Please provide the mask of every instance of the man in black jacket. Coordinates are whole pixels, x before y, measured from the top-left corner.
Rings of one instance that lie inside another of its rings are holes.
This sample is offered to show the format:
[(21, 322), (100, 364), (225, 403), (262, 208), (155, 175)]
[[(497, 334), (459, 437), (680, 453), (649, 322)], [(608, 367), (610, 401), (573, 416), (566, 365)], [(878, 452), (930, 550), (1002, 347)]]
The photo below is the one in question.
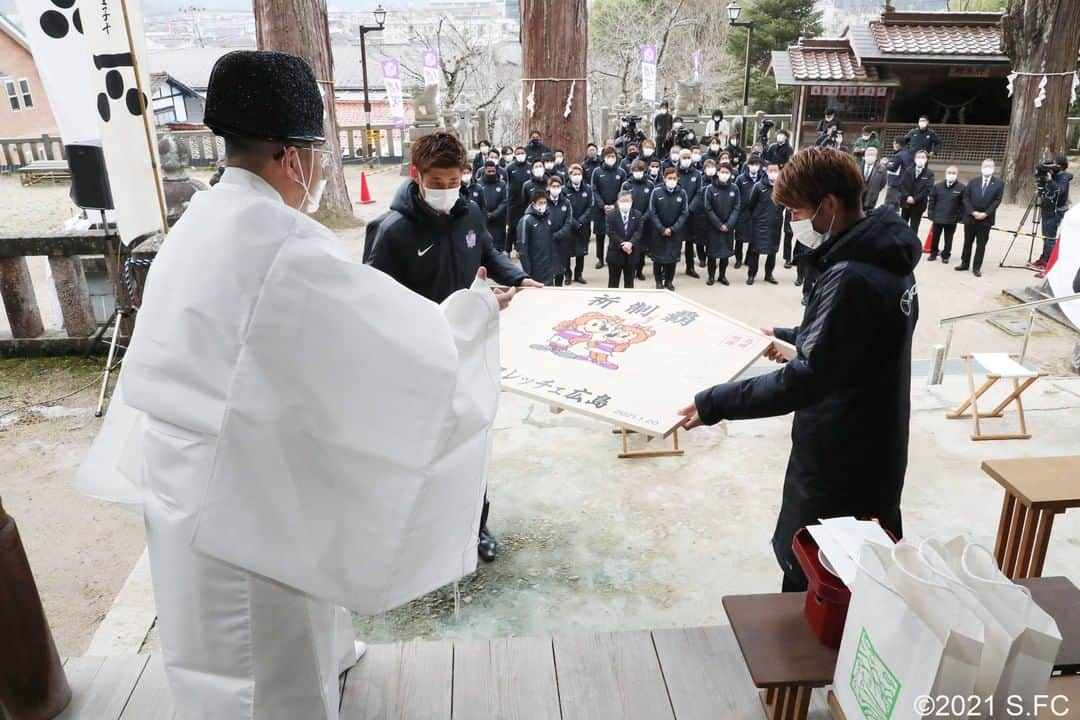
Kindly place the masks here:
[(603, 154), (603, 164), (594, 171), (590, 183), (594, 192), (594, 210), (595, 216), (594, 229), (596, 236), (596, 250), (597, 260), (596, 269), (604, 268), (605, 254), (606, 213), (614, 208), (618, 195), (627, 176), (617, 165), (617, 153), (613, 147), (605, 147)]
[[(440, 303), (456, 291), (467, 288), (472, 284), (480, 267), (485, 267), (493, 281), (506, 286), (541, 287), (494, 247), (486, 226), (486, 217), (479, 207), (463, 198), (460, 190), (462, 171), (466, 164), (466, 150), (454, 135), (444, 132), (436, 132), (419, 139), (412, 147), (412, 159), (419, 177), (403, 184), (394, 197), (389, 212), (381, 218), (370, 251), (365, 253), (368, 263), (391, 276), (402, 285), (434, 302)], [(479, 555), (486, 561), (494, 560), (498, 543), (486, 527), (488, 504), (485, 500), (478, 545)]]
[(672, 167), (664, 169), (662, 185), (653, 190), (650, 201), (650, 207), (647, 217), (652, 226), (650, 245), (653, 260), (656, 288), (674, 291), (673, 279), (687, 225), (689, 214), (688, 199), (678, 183), (678, 171)]
[(1069, 190), (1073, 176), (1068, 170), (1068, 157), (1060, 154), (1054, 161), (1055, 170), (1048, 172), (1044, 178), (1045, 182), (1041, 195), (1041, 212), (1043, 247), (1040, 257), (1030, 265), (1031, 269), (1043, 272), (1050, 260), (1056, 240), (1061, 221), (1069, 208)]
[(526, 159), (531, 163), (537, 160), (542, 160), (544, 155), (549, 154), (553, 154), (551, 148), (542, 142), (542, 136), (539, 131), (533, 130), (530, 134), (530, 139), (528, 143), (525, 147)]
[(914, 165), (903, 172), (900, 179), (901, 217), (910, 224), (911, 228), (918, 237), (922, 216), (926, 209), (930, 192), (934, 183), (934, 172), (927, 166), (928, 156), (926, 150), (920, 150), (915, 153)]
[(617, 201), (617, 208), (609, 212), (606, 217), (606, 235), (610, 239), (607, 257), (607, 262), (609, 269), (609, 288), (618, 288), (621, 277), (625, 289), (633, 289), (635, 275), (641, 250), (641, 242), (644, 220), (642, 214), (633, 208), (632, 192), (624, 190), (620, 192)]
[[(963, 206), (964, 242), (961, 263), (953, 269), (957, 271), (966, 271), (970, 267), (974, 276), (979, 277), (990, 230), (996, 220), (996, 210), (1002, 201), (1004, 188), (1004, 184), (1002, 180), (994, 176), (995, 164), (993, 160), (988, 158), (983, 161), (981, 167), (981, 178), (970, 181), (965, 188), (962, 197)], [(972, 263), (972, 246), (976, 246)]]
[(508, 199), (508, 185), (499, 175), (497, 161), (488, 159), (485, 164), (480, 182), (486, 207), (486, 225), (489, 233), (492, 237), (493, 247), (500, 252), (506, 251), (506, 230)]
[[(520, 221), (517, 236), (517, 250), (524, 270), (532, 277), (540, 280), (549, 285), (554, 285), (563, 271), (559, 256), (558, 242), (555, 236), (558, 229), (553, 226), (553, 220), (549, 213), (549, 196), (545, 190), (537, 188), (531, 191), (530, 206)], [(564, 212), (561, 219), (565, 226), (567, 216)]]
[[(785, 478), (782, 504), (771, 544), (784, 574), (784, 591), (806, 590), (806, 579), (792, 552), (792, 537), (802, 527), (833, 516), (873, 516), (899, 539), (902, 535), (900, 502), (908, 456), (912, 336), (918, 316), (918, 300), (913, 270), (921, 255), (921, 246), (907, 224), (885, 207), (864, 216), (861, 206), (862, 180), (855, 163), (835, 149), (808, 148), (797, 154), (781, 174), (774, 192), (779, 203), (792, 208), (795, 222), (810, 220), (809, 227), (799, 226), (798, 241), (814, 248), (811, 257), (820, 273), (799, 326), (790, 329), (774, 328), (765, 332), (796, 346), (796, 355), (776, 372), (705, 389), (682, 412), (686, 429), (731, 420), (776, 416), (794, 411), (791, 453)], [(766, 352), (772, 360), (782, 359), (775, 345)]]
[(940, 141), (935, 131), (929, 127), (929, 122), (928, 115), (919, 115), (917, 127), (910, 130), (906, 135), (907, 147), (914, 153), (920, 150), (925, 150), (931, 157), (935, 155), (940, 146)]
[(588, 143), (586, 155), (581, 163), (584, 173), (584, 180), (586, 184), (590, 184), (593, 171), (602, 165), (603, 162), (601, 158), (596, 143)]
[(524, 147), (520, 146), (514, 149), (513, 159), (506, 167), (508, 190), (507, 228), (507, 255), (511, 254), (514, 249), (516, 229), (522, 215), (524, 214), (527, 202), (522, 195), (522, 187), (531, 177), (532, 164), (528, 161)]
[(594, 204), (594, 194), (587, 181), (587, 176), (583, 167), (578, 164), (570, 165), (568, 176), (570, 181), (564, 190), (572, 209), (571, 232), (572, 243), (571, 253), (574, 259), (573, 273), (568, 264), (565, 274), (567, 279), (579, 284), (586, 284), (583, 275), (585, 257), (588, 253)]
[[(935, 184), (929, 197), (927, 215), (932, 223), (932, 237), (930, 254), (928, 260), (932, 262), (938, 259), (939, 252), (942, 263), (948, 263), (951, 256), (951, 251), (957, 223), (961, 220), (963, 213), (963, 200), (964, 184), (958, 181), (958, 169), (954, 166), (949, 166), (946, 171), (944, 180)], [(944, 245), (940, 243), (944, 235)]]

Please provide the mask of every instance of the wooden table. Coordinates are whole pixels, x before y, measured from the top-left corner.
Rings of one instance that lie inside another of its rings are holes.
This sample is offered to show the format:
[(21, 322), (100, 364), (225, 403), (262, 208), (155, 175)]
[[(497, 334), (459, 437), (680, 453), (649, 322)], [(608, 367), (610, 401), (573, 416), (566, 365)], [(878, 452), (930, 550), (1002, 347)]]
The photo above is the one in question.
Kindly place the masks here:
[(807, 716), (812, 690), (832, 683), (838, 652), (825, 647), (813, 634), (804, 614), (805, 593), (775, 593), (767, 594), (724, 596), (722, 601), (755, 687), (760, 689), (766, 716), (771, 720), (804, 720)]
[(998, 565), (1007, 577), (1015, 579), (1041, 576), (1055, 515), (1074, 507), (1080, 507), (1080, 456), (1037, 458), (997, 459), (984, 461), (981, 466), (984, 472), (1001, 484), (1005, 491), (994, 551)]
[[(805, 593), (776, 593), (769, 594), (725, 596), (722, 601), (754, 686), (760, 689), (767, 718), (771, 720), (801, 720), (806, 717), (811, 690), (832, 684), (838, 652), (823, 646), (813, 634), (803, 612)], [(1066, 675), (1080, 675), (1080, 590), (1065, 577), (1021, 579), (1015, 582), (1030, 589), (1034, 601), (1055, 619), (1063, 639), (1053, 670)], [(843, 716), (830, 690), (828, 700), (835, 717), (842, 720)], [(1080, 703), (1074, 709), (1080, 716)]]

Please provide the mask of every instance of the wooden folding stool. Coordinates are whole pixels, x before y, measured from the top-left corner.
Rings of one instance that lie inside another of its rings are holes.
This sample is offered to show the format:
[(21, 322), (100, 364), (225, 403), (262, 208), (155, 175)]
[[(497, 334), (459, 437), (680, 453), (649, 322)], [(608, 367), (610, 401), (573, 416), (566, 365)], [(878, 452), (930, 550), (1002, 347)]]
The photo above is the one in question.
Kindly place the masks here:
[[(964, 418), (970, 416), (974, 417), (974, 431), (971, 436), (972, 440), (989, 440), (1030, 439), (1031, 435), (1027, 430), (1021, 394), (1039, 378), (1047, 375), (1047, 373), (1029, 369), (1017, 362), (1018, 356), (1004, 353), (976, 353), (962, 355), (966, 365), (970, 395), (957, 409), (947, 414), (950, 419)], [(1020, 429), (1020, 433), (988, 434), (982, 432), (980, 420), (984, 418), (1001, 418), (1004, 410), (1013, 401), (1017, 405)], [(1000, 379), (1012, 379), (1013, 389), (990, 413), (980, 413), (977, 404), (979, 398)], [(987, 372), (986, 381), (976, 390), (974, 374), (974, 363), (978, 363)], [(966, 412), (970, 406), (971, 412)]]

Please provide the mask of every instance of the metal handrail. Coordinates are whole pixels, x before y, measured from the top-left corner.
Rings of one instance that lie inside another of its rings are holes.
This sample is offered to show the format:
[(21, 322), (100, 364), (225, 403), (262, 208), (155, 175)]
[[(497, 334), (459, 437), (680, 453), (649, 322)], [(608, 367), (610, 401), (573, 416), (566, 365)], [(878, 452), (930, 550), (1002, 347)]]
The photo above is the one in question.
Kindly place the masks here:
[(1045, 298), (1009, 306), (980, 311), (942, 318), (939, 322), (939, 326), (948, 327), (945, 344), (939, 362), (931, 364), (930, 384), (940, 384), (945, 361), (948, 357), (952, 341), (955, 324), (961, 321), (982, 318), (1002, 313), (1020, 310), (1029, 310), (1029, 316), (1019, 360), (1020, 364), (1024, 362), (1038, 307), (1054, 303), (1061, 303), (1080, 299), (1080, 292), (1066, 296)]

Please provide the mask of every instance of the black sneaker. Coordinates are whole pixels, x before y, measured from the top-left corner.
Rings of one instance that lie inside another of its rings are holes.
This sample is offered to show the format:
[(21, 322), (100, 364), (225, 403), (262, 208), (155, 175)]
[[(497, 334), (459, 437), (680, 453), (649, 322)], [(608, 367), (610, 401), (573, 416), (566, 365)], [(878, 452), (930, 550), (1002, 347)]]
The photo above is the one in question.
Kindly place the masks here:
[(706, 284), (708, 286), (713, 286), (715, 283), (715, 279), (711, 277), (707, 279)]
[(743, 264), (742, 262), (737, 260), (734, 264), (734, 269), (736, 269), (736, 270), (741, 268)]
[(928, 262), (933, 262), (937, 260), (938, 256), (935, 254), (931, 253), (928, 258)]
[(665, 289), (674, 292), (675, 290), (675, 286), (671, 283), (667, 283), (664, 288)]
[(756, 279), (752, 276), (748, 276), (746, 283), (748, 285), (753, 285)]
[(966, 271), (969, 269), (967, 265), (961, 264), (962, 265), (955, 266), (954, 269), (956, 271)]
[(574, 278), (574, 282), (580, 284), (587, 284), (587, 282), (584, 278), (579, 276), (579, 277)]
[(497, 555), (498, 545), (497, 541), (486, 526), (480, 528), (478, 543), (478, 555), (480, 559), (486, 562), (491, 562), (495, 560)]
[(777, 285), (778, 281), (771, 275), (767, 275), (764, 277), (764, 281), (771, 284)]
[(941, 262), (946, 264), (950, 262), (950, 257), (946, 255), (942, 255), (940, 258)]
[(695, 269), (691, 265), (686, 271), (686, 275), (692, 278), (698, 279), (700, 276)]
[(730, 283), (726, 277), (726, 276), (722, 275), (718, 280), (718, 282), (722, 285), (726, 286), (730, 285)]
[(803, 285), (803, 278), (799, 277), (797, 277), (794, 282), (795, 287), (799, 287)]
[(604, 262), (600, 259), (595, 266), (595, 269), (599, 270), (600, 269), (604, 268)]
[(793, 267), (793, 263), (789, 260), (785, 260), (783, 266), (785, 269), (789, 269)]

